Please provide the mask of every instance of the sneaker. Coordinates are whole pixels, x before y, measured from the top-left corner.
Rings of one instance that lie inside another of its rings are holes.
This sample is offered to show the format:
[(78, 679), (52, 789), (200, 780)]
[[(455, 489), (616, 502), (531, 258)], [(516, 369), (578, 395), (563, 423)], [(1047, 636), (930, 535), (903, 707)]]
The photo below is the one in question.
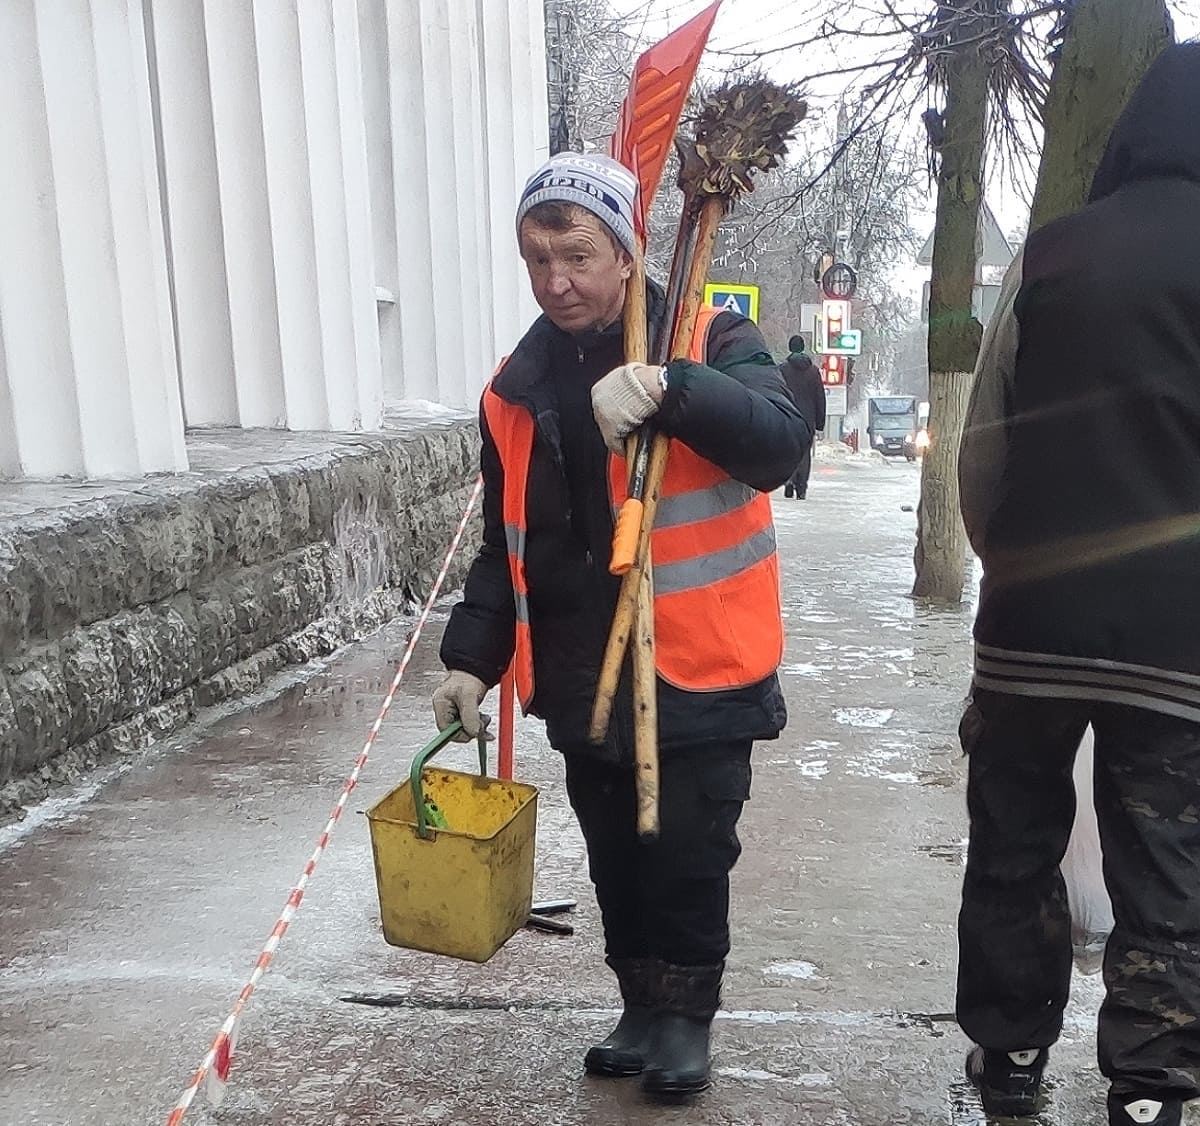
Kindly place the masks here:
[(1110, 1093), (1108, 1097), (1108, 1123), (1112, 1126), (1181, 1126), (1183, 1101), (1170, 1096), (1165, 1098), (1120, 1096)]
[(989, 1050), (976, 1045), (968, 1054), (966, 1061), (966, 1077), (979, 1092), (984, 1110), (988, 1115), (996, 1117), (1030, 1117), (1037, 1112), (1042, 1076), (1048, 1057), (1047, 1049), (1031, 1049), (1009, 1052)]

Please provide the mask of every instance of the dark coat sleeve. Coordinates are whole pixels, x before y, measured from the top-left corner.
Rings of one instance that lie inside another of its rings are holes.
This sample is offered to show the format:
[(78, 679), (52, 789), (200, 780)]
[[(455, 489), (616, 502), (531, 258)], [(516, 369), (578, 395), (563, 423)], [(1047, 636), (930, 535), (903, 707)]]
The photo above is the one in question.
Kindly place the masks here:
[(814, 430), (824, 432), (827, 420), (827, 403), (824, 385), (821, 380), (820, 371), (815, 365), (811, 365), (811, 373), (810, 386), (814, 404), (815, 414)]
[(790, 397), (782, 375), (754, 322), (733, 313), (724, 313), (714, 319), (709, 330), (707, 365), (677, 359), (669, 365), (668, 390), (655, 420), (664, 433), (679, 440), (737, 480), (765, 492), (786, 483), (813, 437), (813, 427)]
[(441, 659), (446, 668), (468, 672), (490, 686), (498, 683), (511, 660), (515, 645), (515, 602), (508, 562), (502, 503), (503, 489), (503, 466), (481, 407), (480, 426), (482, 440), (481, 465), (484, 484), (483, 497), (483, 542), (465, 580), (463, 601), (454, 607), (444, 632), (440, 652)]

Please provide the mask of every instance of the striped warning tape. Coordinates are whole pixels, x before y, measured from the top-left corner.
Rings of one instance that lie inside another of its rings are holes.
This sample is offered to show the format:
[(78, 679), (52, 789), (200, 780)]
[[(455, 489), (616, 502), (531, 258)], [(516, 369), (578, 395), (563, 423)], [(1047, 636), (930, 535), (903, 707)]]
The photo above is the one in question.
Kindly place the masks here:
[(351, 772), (343, 784), (342, 790), (315, 847), (258, 957), (255, 967), (214, 1041), (167, 1120), (167, 1126), (179, 1126), (202, 1087), (211, 1103), (219, 1103), (233, 1061), (237, 1022), (252, 994), (269, 967), (277, 948), (302, 902), (309, 882), (354, 789), (408, 666), (434, 603), (439, 595), (482, 489), (482, 478), (476, 483), (443, 562), (377, 717)]

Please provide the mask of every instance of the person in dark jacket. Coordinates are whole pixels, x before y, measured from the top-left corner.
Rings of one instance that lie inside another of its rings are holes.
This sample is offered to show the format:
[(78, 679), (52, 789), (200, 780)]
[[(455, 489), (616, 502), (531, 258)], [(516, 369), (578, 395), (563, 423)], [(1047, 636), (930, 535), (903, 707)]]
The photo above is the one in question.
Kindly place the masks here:
[[(805, 341), (802, 335), (796, 334), (789, 341), (790, 354), (784, 362), (782, 370), (789, 393), (814, 434), (824, 430), (826, 422), (826, 395), (819, 369), (805, 351)], [(805, 449), (796, 469), (785, 486), (785, 498), (805, 499), (812, 466), (812, 444)]]
[[(528, 620), (533, 692), (524, 709), (545, 721), (550, 742), (565, 757), (567, 794), (581, 826), (603, 921), (607, 959), (623, 992), (624, 1012), (612, 1035), (586, 1053), (586, 1070), (599, 1075), (642, 1075), (647, 1092), (666, 1097), (691, 1094), (707, 1087), (709, 1037), (729, 942), (729, 874), (741, 851), (735, 827), (750, 790), (752, 741), (777, 737), (787, 719), (773, 652), (756, 656), (768, 669), (747, 684), (735, 676), (721, 690), (692, 692), (662, 678), (664, 608), (659, 610), (668, 571), (656, 565), (659, 666), (660, 836), (645, 844), (636, 835), (632, 704), (628, 666), (623, 676), (607, 741), (599, 748), (588, 743), (590, 711), (620, 582), (608, 572), (614, 523), (609, 487), (610, 453), (645, 419), (698, 456), (718, 486), (673, 500), (686, 504), (725, 497), (740, 506), (729, 519), (786, 480), (812, 436), (753, 322), (724, 311), (708, 327), (705, 362), (673, 361), (664, 368), (624, 364), (621, 314), (634, 251), (632, 176), (608, 158), (560, 153), (529, 180), (517, 215), (520, 247), (542, 315), (527, 332), (485, 394), (485, 406), (534, 423), (528, 465), (517, 465), (481, 411), (485, 538), (442, 638), (441, 657), (449, 673), (433, 699), (439, 727), (460, 718), (468, 735), (478, 731), (481, 698), (523, 654), (516, 627)], [(732, 554), (715, 548), (708, 561), (729, 571), (726, 626), (738, 626), (738, 571), (776, 561), (768, 501), (767, 528)], [(666, 327), (662, 292), (651, 286), (650, 336)], [(696, 619), (680, 642), (704, 652), (707, 622)], [(777, 571), (772, 571), (772, 626), (780, 642)], [(504, 486), (528, 471), (524, 496), (513, 497)], [(523, 508), (525, 527), (514, 527), (505, 505)], [(514, 572), (523, 575), (526, 596), (515, 585)], [(757, 622), (745, 619), (741, 627), (755, 635)]]
[(973, 700), (963, 721), (971, 832), (960, 919), (959, 1023), (975, 1043), (967, 1068), (992, 1113), (1033, 1113), (1049, 1048), (1060, 1034), (1072, 963), (1068, 910), (1060, 868), (1076, 811), (1071, 764), (1088, 723), (1095, 732), (1095, 801), (1115, 922), (1105, 955), (1106, 998), (1098, 1020), (1099, 1061), (1110, 1086), (1107, 1120), (1114, 1126), (1179, 1124), (1182, 1104), (1200, 1091), (1200, 353), (1200, 45), (1172, 46), (1154, 62), (1113, 131), (1085, 207), (1034, 232), (1008, 274), (981, 353), (960, 456), (962, 513), (984, 570), (977, 622)]

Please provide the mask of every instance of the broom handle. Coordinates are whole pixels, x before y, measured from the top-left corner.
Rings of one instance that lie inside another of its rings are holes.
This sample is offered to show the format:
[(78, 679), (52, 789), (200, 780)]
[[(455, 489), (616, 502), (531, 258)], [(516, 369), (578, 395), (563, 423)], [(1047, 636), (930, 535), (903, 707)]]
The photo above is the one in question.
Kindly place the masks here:
[[(641, 577), (648, 564), (650, 540), (667, 459), (669, 439), (658, 433), (652, 443), (643, 501), (643, 517), (634, 564), (624, 575), (599, 677), (589, 736), (596, 743), (603, 742), (608, 728), (621, 670), (633, 630), (638, 597), (642, 586)], [(672, 356), (686, 355), (703, 301), (704, 286), (725, 204), (720, 198), (713, 197), (704, 202), (697, 225), (695, 247), (682, 295), (682, 306), (676, 322), (671, 351)]]
[[(659, 779), (657, 733), (657, 681), (654, 658), (653, 590), (648, 569), (643, 567), (644, 578), (637, 587), (632, 628), (636, 625), (638, 635), (633, 667), (633, 690), (635, 717), (635, 782), (637, 801), (637, 829), (641, 836), (657, 837), (659, 826)], [(635, 256), (634, 268), (627, 285), (623, 314), (624, 358), (627, 363), (645, 363), (648, 358), (647, 292), (644, 259), (639, 248)], [(640, 546), (639, 526), (644, 512), (642, 499), (630, 495), (618, 519), (618, 530), (624, 525), (630, 566), (635, 549)], [(626, 440), (626, 454), (631, 487), (639, 473), (639, 437), (635, 433)], [(643, 461), (647, 484), (652, 467)], [(614, 542), (614, 559), (618, 551), (618, 542)]]

